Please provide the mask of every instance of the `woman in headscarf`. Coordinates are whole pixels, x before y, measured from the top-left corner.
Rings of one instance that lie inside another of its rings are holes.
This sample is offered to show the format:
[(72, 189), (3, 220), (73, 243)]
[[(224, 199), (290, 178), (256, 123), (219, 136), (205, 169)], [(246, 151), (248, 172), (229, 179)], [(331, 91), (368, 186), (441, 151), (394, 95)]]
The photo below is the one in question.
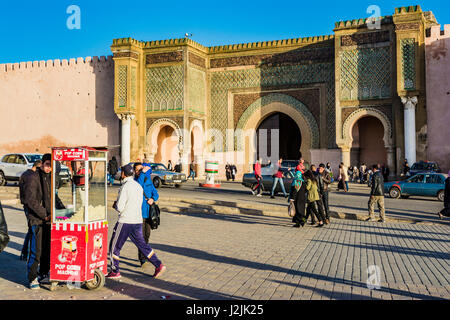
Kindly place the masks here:
[(295, 210), (295, 214), (292, 221), (295, 223), (293, 227), (299, 228), (301, 226), (303, 227), (306, 221), (305, 217), (306, 195), (306, 184), (303, 178), (303, 174), (300, 170), (296, 170), (291, 186), (289, 198), (289, 204), (292, 200), (294, 202)]
[(443, 219), (443, 216), (450, 217), (450, 170), (448, 173), (448, 176), (445, 181), (444, 198), (444, 209), (439, 212), (438, 214), (440, 219)]
[(311, 170), (305, 172), (304, 177), (306, 181), (306, 189), (308, 193), (307, 202), (307, 213), (305, 218), (305, 222), (308, 219), (309, 215), (315, 215), (319, 223), (318, 227), (322, 227), (324, 224), (325, 218), (323, 214), (323, 210), (317, 208), (322, 204), (318, 204), (321, 200), (318, 190), (318, 185), (317, 180)]

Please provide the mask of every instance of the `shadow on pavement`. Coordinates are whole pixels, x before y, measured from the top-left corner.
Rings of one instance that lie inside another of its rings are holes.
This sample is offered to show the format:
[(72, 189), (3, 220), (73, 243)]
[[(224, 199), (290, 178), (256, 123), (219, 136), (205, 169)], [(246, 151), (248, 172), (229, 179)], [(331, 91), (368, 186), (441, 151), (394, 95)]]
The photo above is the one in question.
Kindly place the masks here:
[[(135, 284), (129, 284), (122, 282), (117, 282), (113, 280), (107, 281), (105, 287), (121, 294), (123, 294), (136, 299), (161, 299), (161, 296), (171, 295), (171, 300), (184, 299), (215, 300), (230, 300), (243, 299), (243, 298), (220, 293), (205, 289), (192, 287), (193, 286), (179, 284), (161, 279), (154, 279), (147, 273), (127, 268), (121, 268), (121, 273), (136, 282), (149, 285), (152, 287), (150, 288), (143, 287)], [(123, 274), (122, 270), (126, 270), (127, 272)]]
[[(369, 297), (364, 295), (349, 293), (339, 293), (328, 290), (313, 287), (300, 284), (292, 284), (292, 283), (275, 280), (272, 281), (280, 284), (294, 286), (303, 288), (309, 291), (313, 291), (311, 295), (315, 294), (319, 294), (328, 297), (332, 299), (343, 300), (384, 300), (379, 298)], [(397, 289), (389, 288), (381, 289), (374, 290), (374, 291), (390, 293), (390, 294), (410, 297), (415, 299), (434, 300), (445, 300), (444, 298), (428, 296), (421, 294), (413, 293)], [(363, 286), (367, 289), (367, 285)], [(354, 286), (354, 283), (350, 284)]]
[(382, 251), (398, 253), (408, 255), (412, 255), (424, 257), (431, 258), (446, 260), (450, 260), (450, 253), (441, 252), (426, 250), (397, 246), (393, 246), (384, 244), (379, 245), (373, 244), (353, 244), (331, 241), (322, 240), (318, 240), (312, 239), (311, 242), (319, 242), (325, 244), (332, 244), (336, 245), (352, 247), (356, 248), (363, 249), (378, 251)]
[[(184, 215), (192, 217), (197, 217), (210, 219), (227, 221), (231, 222), (249, 224), (263, 224), (273, 226), (279, 226), (283, 227), (287, 226), (291, 227), (290, 218), (288, 217), (284, 218), (272, 217), (268, 218), (264, 216), (254, 215), (248, 215), (241, 213), (239, 215), (235, 214), (221, 214), (223, 213), (215, 214), (199, 213), (183, 212), (181, 213), (177, 212), (163, 211), (166, 213), (176, 215)], [(272, 223), (271, 220), (277, 221)], [(195, 206), (190, 208), (196, 208)]]
[[(367, 284), (365, 283), (354, 281), (350, 281), (340, 278), (335, 278), (323, 275), (306, 272), (262, 263), (216, 255), (200, 250), (182, 247), (178, 247), (164, 244), (153, 244), (152, 247), (158, 250), (202, 260), (228, 264), (236, 266), (241, 266), (245, 268), (250, 268), (258, 270), (268, 270), (268, 271), (285, 273), (287, 275), (298, 276), (331, 282), (341, 284), (348, 284), (352, 286), (363, 288), (367, 288)], [(417, 299), (430, 299), (430, 296), (422, 294), (412, 293), (408, 291), (386, 288), (382, 288), (377, 291), (397, 294), (395, 295), (410, 296)], [(292, 286), (298, 286), (298, 283), (286, 283)]]
[[(326, 228), (328, 229), (326, 230), (344, 231), (360, 233), (365, 234), (371, 234), (379, 236), (391, 237), (398, 238), (402, 238), (418, 240), (427, 241), (438, 242), (449, 243), (450, 241), (449, 239), (436, 238), (424, 237), (412, 235), (392, 233), (374, 232), (375, 231), (359, 230), (339, 228), (339, 229), (331, 227)], [(415, 230), (407, 229), (389, 229), (393, 231), (395, 231), (393, 230), (404, 232), (412, 232), (412, 233), (416, 232)], [(433, 235), (436, 233), (430, 232), (429, 235)], [(446, 235), (448, 234), (444, 234), (442, 235)]]
[[(437, 235), (442, 235), (447, 236), (450, 234), (446, 233), (442, 233), (434, 231), (430, 231), (411, 229), (406, 229), (405, 230), (404, 225), (399, 225), (391, 224), (391, 226), (386, 226), (378, 225), (377, 228), (378, 229), (393, 230), (397, 230), (409, 232), (419, 233), (423, 233)], [(357, 226), (359, 227), (368, 228), (373, 228), (373, 225), (369, 224), (361, 224)], [(395, 226), (399, 227), (397, 228), (393, 227)]]
[(8, 209), (22, 212), (23, 214), (24, 212), (24, 211), (23, 207), (15, 207), (8, 205), (2, 204), (2, 206), (4, 209)]
[[(19, 260), (19, 256), (8, 252), (3, 251), (0, 255), (0, 278), (13, 282), (20, 285), (28, 285), (27, 274), (26, 261)], [(23, 246), (20, 244), (19, 252)], [(19, 246), (16, 244), (14, 244), (14, 247)], [(10, 247), (10, 244), (7, 245)]]

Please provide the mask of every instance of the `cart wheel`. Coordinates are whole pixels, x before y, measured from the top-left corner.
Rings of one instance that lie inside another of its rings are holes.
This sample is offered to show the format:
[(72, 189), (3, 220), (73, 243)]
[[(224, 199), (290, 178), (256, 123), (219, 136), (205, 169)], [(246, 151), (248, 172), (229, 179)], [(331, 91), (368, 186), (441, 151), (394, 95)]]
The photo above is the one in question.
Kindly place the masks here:
[(54, 291), (56, 290), (58, 286), (58, 282), (53, 281), (52, 283), (51, 281), (50, 290), (50, 291)]
[(95, 269), (94, 274), (94, 279), (90, 281), (85, 282), (86, 287), (90, 290), (94, 290), (103, 287), (105, 283), (105, 276), (101, 270), (99, 269)]

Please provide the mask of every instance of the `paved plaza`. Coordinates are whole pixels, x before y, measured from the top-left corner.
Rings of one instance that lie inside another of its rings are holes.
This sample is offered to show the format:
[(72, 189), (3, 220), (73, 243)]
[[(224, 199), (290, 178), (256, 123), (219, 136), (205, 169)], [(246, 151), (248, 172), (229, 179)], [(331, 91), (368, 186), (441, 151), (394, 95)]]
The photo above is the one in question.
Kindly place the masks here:
[[(26, 287), (26, 263), (18, 258), (26, 231), (25, 217), (20, 205), (4, 205), (11, 240), (5, 251), (0, 254), (0, 299), (72, 299), (76, 300), (147, 299), (259, 299), (307, 300), (316, 299), (450, 299), (449, 248), (450, 239), (448, 223), (411, 224), (401, 223), (384, 223), (333, 219), (330, 225), (320, 228), (308, 225), (300, 229), (293, 228), (289, 218), (238, 214), (234, 215), (194, 213), (163, 212), (161, 226), (151, 234), (151, 243), (160, 259), (167, 265), (168, 271), (159, 279), (152, 279), (153, 267), (142, 270), (137, 260), (137, 248), (128, 240), (121, 253), (121, 280), (107, 280), (104, 288), (94, 291), (63, 286), (52, 292), (44, 288), (35, 292)], [(367, 278), (373, 279), (372, 266), (377, 266), (379, 270), (379, 289), (368, 289)], [(109, 215), (110, 235), (118, 215), (111, 209)], [(181, 191), (162, 187), (160, 195)]]

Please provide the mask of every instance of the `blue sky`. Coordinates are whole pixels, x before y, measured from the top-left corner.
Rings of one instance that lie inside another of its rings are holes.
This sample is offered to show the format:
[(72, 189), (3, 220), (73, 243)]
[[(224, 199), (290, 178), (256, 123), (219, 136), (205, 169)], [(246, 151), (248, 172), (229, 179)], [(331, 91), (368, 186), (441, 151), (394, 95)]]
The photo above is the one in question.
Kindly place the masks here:
[[(162, 1), (146, 0), (123, 1), (113, 0), (105, 1), (69, 0), (39, 1), (2, 1), (1, 8), (0, 31), (2, 46), (0, 53), (0, 63), (55, 59), (64, 59), (78, 57), (110, 55), (110, 46), (113, 38), (130, 37), (147, 41), (183, 37), (186, 32), (193, 34), (192, 39), (206, 46), (293, 38), (309, 36), (333, 34), (334, 22), (368, 17), (367, 8), (371, 5), (376, 5), (380, 8), (382, 16), (394, 14), (394, 7), (420, 4), (424, 11), (432, 11), (441, 25), (450, 24), (450, 1), (382, 1), (378, 0), (342, 1), (319, 0), (305, 1), (260, 0), (256, 1), (233, 0), (221, 1)], [(66, 11), (70, 5), (77, 5), (81, 11), (81, 29), (68, 30), (66, 23), (70, 15)]]

